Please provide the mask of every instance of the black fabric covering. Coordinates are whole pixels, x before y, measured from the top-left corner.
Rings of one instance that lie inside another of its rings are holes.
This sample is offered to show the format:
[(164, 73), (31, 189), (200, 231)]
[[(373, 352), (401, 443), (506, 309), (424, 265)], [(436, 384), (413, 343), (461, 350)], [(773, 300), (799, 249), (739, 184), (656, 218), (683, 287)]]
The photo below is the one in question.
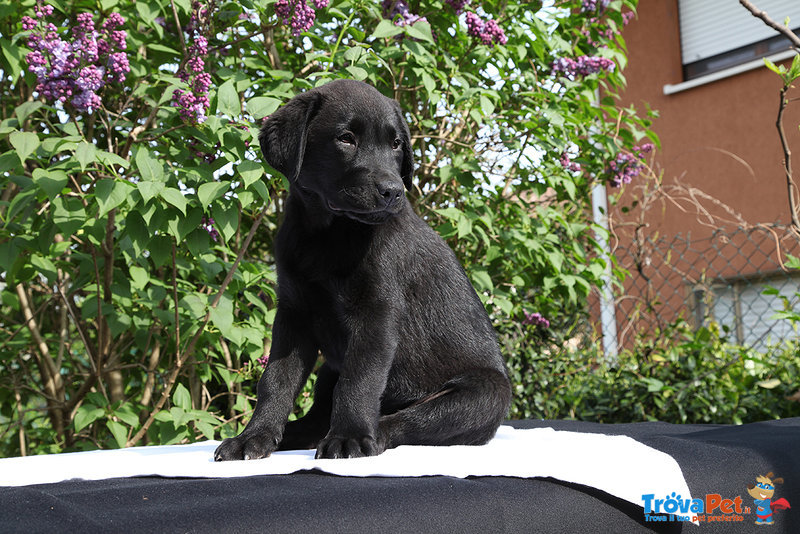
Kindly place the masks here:
[[(310, 472), (289, 475), (220, 479), (166, 479), (153, 477), (67, 482), (15, 488), (0, 488), (0, 532), (236, 532), (458, 533), (533, 532), (598, 533), (611, 532), (751, 532), (762, 529), (754, 525), (755, 515), (745, 515), (743, 522), (704, 522), (697, 526), (675, 522), (658, 523), (646, 522), (642, 508), (590, 488), (549, 479), (519, 479), (504, 477), (349, 478)], [(519, 428), (553, 427), (557, 430), (627, 435), (673, 456), (680, 464), (693, 497), (704, 498), (706, 494), (718, 494), (727, 499), (741, 496), (743, 505), (753, 507), (753, 500), (747, 493), (747, 485), (771, 471), (786, 481), (777, 487), (773, 500), (783, 497), (791, 503), (792, 509), (776, 512), (774, 525), (765, 528), (767, 532), (800, 533), (800, 418), (732, 426), (649, 423), (606, 425), (568, 421), (515, 421), (508, 423)]]

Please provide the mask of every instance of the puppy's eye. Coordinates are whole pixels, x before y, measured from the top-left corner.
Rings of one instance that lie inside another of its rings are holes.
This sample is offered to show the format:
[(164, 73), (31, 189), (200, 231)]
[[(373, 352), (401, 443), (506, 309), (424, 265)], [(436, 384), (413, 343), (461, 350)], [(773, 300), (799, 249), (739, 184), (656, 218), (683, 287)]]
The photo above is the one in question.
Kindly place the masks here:
[(337, 136), (337, 140), (342, 143), (355, 146), (356, 142), (355, 136), (350, 132), (346, 132)]
[(402, 141), (398, 138), (395, 138), (392, 144), (392, 148), (395, 150), (399, 149), (402, 145)]

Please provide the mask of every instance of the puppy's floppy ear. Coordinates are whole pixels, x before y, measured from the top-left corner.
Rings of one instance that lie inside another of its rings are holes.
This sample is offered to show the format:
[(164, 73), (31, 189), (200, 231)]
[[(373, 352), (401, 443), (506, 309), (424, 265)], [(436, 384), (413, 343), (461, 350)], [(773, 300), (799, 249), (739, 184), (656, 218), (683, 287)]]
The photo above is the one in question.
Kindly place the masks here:
[(266, 162), (286, 176), (290, 182), (294, 182), (298, 176), (302, 166), (305, 150), (308, 127), (310, 122), (318, 110), (321, 98), (320, 94), (314, 91), (310, 91), (296, 96), (272, 114), (263, 125), (259, 134), (259, 139), (262, 152)]
[(414, 170), (414, 164), (413, 153), (411, 148), (410, 131), (406, 121), (403, 115), (402, 110), (398, 102), (393, 101), (395, 109), (395, 115), (403, 147), (403, 159), (401, 169), (401, 176), (406, 189), (412, 190), (412, 181)]

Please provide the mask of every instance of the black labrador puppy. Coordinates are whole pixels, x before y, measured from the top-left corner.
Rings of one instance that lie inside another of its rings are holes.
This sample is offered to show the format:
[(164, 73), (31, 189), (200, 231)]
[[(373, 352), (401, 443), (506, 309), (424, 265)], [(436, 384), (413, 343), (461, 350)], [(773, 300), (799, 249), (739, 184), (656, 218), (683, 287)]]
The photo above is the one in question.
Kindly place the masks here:
[[(265, 160), (288, 178), (291, 184), (283, 223), (276, 237), (278, 301), (269, 360), (258, 385), (256, 409), (241, 435), (224, 440), (215, 453), (216, 461), (265, 458), (278, 449), (317, 448), (317, 458), (367, 457), (402, 444), (483, 444), (492, 438), (508, 411), (511, 394), (510, 383), (494, 332), (484, 308), (456, 258), (440, 236), (415, 214), (403, 191), (410, 188), (414, 166), (409, 130), (398, 104), (367, 84), (350, 80), (337, 80), (297, 96), (269, 117), (258, 136)], [(286, 424), (294, 402), (321, 352), (324, 358), (316, 383), (313, 406), (305, 417)]]

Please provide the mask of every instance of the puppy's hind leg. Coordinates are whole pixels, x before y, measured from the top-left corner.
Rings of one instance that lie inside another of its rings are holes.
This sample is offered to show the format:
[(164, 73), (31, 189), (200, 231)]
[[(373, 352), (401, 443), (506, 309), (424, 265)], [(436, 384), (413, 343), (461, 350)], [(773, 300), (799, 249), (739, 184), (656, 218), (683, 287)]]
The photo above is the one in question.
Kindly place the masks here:
[(379, 423), (379, 439), (389, 448), (405, 444), (430, 445), (479, 445), (487, 443), (495, 434), (498, 427), (507, 415), (510, 404), (511, 392), (509, 380), (503, 372), (491, 369), (479, 369), (458, 376), (445, 383), (439, 391), (429, 395), (394, 413), (382, 416)]

